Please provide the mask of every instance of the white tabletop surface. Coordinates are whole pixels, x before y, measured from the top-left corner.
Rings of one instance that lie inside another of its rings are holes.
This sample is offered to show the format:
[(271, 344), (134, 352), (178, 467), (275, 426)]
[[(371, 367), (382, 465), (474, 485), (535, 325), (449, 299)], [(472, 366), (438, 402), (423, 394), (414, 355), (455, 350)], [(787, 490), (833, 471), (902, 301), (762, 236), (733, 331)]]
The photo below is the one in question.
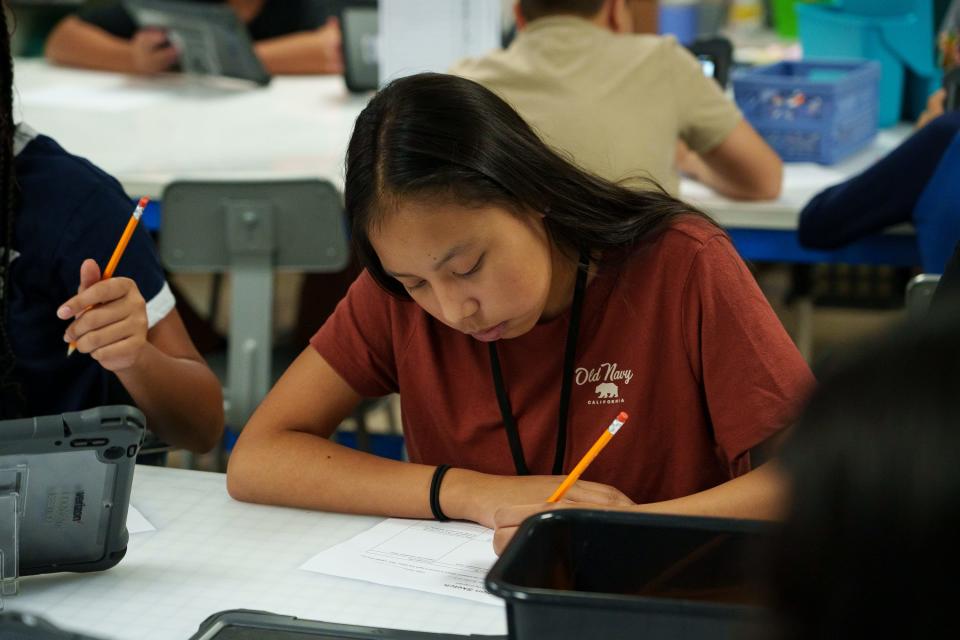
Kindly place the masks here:
[(7, 600), (6, 609), (41, 615), (59, 626), (107, 638), (187, 640), (210, 614), (226, 609), (246, 608), (333, 622), (462, 634), (503, 634), (507, 631), (504, 607), (313, 573), (297, 568), (313, 555), (370, 527), (383, 519), (246, 504), (234, 501), (227, 495), (224, 474), (137, 466), (131, 501), (158, 530), (131, 535), (126, 557), (116, 567), (100, 573), (35, 576), (21, 579), (20, 594)]
[(35, 129), (53, 137), (70, 152), (86, 157), (119, 179), (131, 196), (159, 197), (164, 186), (176, 178), (213, 179), (316, 177), (328, 179), (341, 189), (343, 178), (343, 159), (356, 117), (368, 99), (348, 93), (341, 77), (277, 77), (266, 89), (237, 83), (217, 83), (176, 75), (145, 79), (120, 74), (53, 67), (38, 59), (17, 59), (15, 66), (17, 116)]
[[(177, 75), (146, 79), (118, 74), (58, 68), (36, 59), (17, 59), (15, 73), (19, 117), (39, 131), (52, 136), (69, 151), (84, 156), (118, 178), (131, 196), (159, 197), (165, 185), (177, 178), (218, 179), (321, 177), (343, 188), (343, 160), (354, 122), (369, 97), (349, 94), (340, 77), (278, 77), (266, 88), (218, 84)], [(682, 182), (681, 196), (700, 206), (727, 228), (795, 229), (800, 208), (818, 191), (858, 172), (897, 145), (909, 132), (908, 126), (882, 131), (867, 149), (830, 168), (808, 163), (787, 163), (782, 194), (777, 201), (753, 203), (733, 202), (688, 179)]]

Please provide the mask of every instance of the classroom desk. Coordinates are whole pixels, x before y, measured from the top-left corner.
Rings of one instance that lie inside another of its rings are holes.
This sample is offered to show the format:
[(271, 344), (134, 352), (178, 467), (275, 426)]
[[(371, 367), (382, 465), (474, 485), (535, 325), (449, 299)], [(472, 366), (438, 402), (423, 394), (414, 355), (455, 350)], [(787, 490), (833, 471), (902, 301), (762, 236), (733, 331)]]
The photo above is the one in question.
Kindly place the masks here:
[(200, 81), (179, 74), (146, 79), (119, 74), (54, 67), (39, 59), (16, 59), (15, 68), (17, 115), (32, 127), (55, 138), (68, 151), (87, 158), (117, 178), (131, 196), (158, 198), (167, 184), (177, 179), (216, 179), (323, 178), (342, 189), (343, 159), (355, 119), (368, 98), (349, 94), (340, 77), (276, 77), (267, 88), (255, 88), (241, 83)]
[(224, 474), (137, 466), (131, 501), (158, 530), (131, 535), (127, 555), (115, 568), (95, 574), (57, 574), (22, 578), (19, 594), (5, 602), (8, 610), (36, 613), (63, 627), (118, 640), (186, 640), (206, 617), (217, 611), (234, 608), (256, 609), (333, 622), (465, 634), (504, 634), (507, 628), (504, 608), (438, 595), (312, 573), (297, 568), (315, 554), (376, 524), (380, 518), (334, 514), (239, 503), (227, 496)]
[(796, 234), (800, 211), (809, 200), (822, 189), (859, 173), (898, 145), (912, 131), (909, 125), (900, 125), (891, 129), (881, 130), (873, 143), (862, 151), (835, 165), (827, 167), (809, 163), (785, 163), (782, 194), (777, 200), (762, 202), (736, 202), (718, 195), (696, 182), (686, 179), (681, 182), (681, 197), (700, 207), (726, 228), (744, 259), (764, 262), (877, 264), (900, 266), (917, 266), (920, 262), (912, 227), (903, 225), (885, 233), (866, 238), (841, 249), (826, 251), (811, 250), (800, 246)]

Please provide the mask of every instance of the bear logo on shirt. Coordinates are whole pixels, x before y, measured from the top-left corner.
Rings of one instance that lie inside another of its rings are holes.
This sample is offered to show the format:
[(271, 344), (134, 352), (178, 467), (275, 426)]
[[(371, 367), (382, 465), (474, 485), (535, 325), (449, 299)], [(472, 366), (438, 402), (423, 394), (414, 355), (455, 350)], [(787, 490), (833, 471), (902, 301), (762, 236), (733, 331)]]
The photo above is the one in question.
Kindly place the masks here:
[(595, 392), (599, 398), (603, 399), (608, 398), (619, 398), (619, 393), (618, 386), (611, 382), (603, 382), (595, 386)]

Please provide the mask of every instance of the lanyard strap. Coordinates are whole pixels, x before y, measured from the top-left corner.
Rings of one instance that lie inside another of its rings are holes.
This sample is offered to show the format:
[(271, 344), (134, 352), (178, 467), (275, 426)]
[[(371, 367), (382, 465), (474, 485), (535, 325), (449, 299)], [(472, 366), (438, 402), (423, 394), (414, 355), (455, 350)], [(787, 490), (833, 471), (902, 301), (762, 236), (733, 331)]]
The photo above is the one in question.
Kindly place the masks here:
[[(566, 448), (568, 415), (573, 376), (574, 363), (589, 262), (585, 253), (581, 253), (575, 287), (570, 320), (565, 346), (556, 447), (552, 472), (555, 476), (562, 474)], [(497, 398), (515, 467), (518, 475), (530, 475), (530, 471), (526, 463), (518, 428), (507, 393), (500, 364), (496, 342), (492, 342), (488, 345), (492, 374)]]

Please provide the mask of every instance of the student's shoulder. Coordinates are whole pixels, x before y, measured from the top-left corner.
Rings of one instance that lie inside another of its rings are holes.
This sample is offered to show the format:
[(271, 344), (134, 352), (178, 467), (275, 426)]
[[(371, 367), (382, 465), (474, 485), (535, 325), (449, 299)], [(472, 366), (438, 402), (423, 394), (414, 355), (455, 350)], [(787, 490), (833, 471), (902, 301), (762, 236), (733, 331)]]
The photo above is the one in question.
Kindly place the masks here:
[(627, 271), (623, 274), (631, 279), (635, 277), (640, 278), (651, 270), (658, 270), (668, 266), (669, 272), (685, 279), (698, 263), (705, 259), (713, 263), (712, 255), (716, 253), (726, 256), (735, 253), (725, 231), (705, 217), (691, 213), (679, 216), (638, 244), (630, 251), (624, 267)]
[[(119, 194), (123, 194), (122, 187), (114, 178), (87, 160), (69, 153), (50, 137), (38, 134), (27, 143), (21, 152), (17, 154), (15, 162), (17, 179), (21, 189), (36, 189), (55, 192), (63, 199), (69, 198), (76, 201), (89, 196), (94, 192), (102, 189)], [(56, 189), (50, 189), (51, 185), (56, 185)]]
[(462, 77), (482, 84), (496, 78), (501, 78), (506, 74), (515, 70), (518, 64), (516, 53), (508, 47), (508, 49), (496, 50), (479, 57), (461, 59), (448, 70), (450, 74)]
[(665, 250), (670, 251), (694, 254), (701, 252), (704, 248), (716, 244), (729, 243), (729, 238), (725, 231), (715, 223), (706, 217), (691, 213), (679, 216), (667, 225), (657, 241)]
[(606, 42), (611, 52), (615, 51), (618, 56), (622, 56), (622, 60), (636, 63), (654, 61), (658, 64), (671, 66), (688, 62), (691, 54), (671, 35), (635, 34), (623, 34), (608, 38)]

